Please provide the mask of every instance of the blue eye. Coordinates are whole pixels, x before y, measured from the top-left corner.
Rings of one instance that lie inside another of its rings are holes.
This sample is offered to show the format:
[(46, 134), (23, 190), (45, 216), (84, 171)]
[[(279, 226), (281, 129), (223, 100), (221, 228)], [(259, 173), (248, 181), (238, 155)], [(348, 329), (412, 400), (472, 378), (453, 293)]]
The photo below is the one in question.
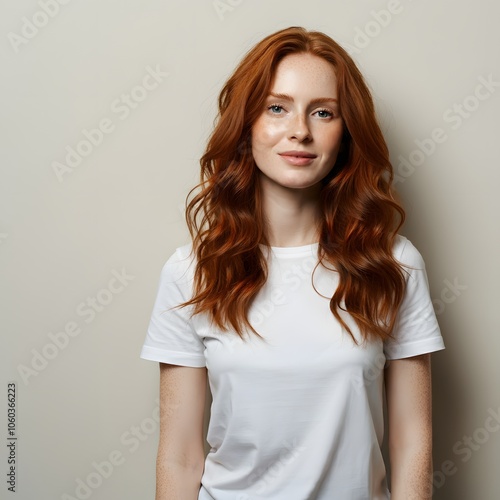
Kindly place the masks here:
[(333, 117), (333, 113), (325, 109), (323, 109), (317, 111), (319, 117), (322, 118), (328, 118)]
[(268, 110), (269, 110), (274, 114), (280, 114), (283, 109), (283, 107), (279, 105), (273, 104), (275, 105), (272, 105), (268, 106)]

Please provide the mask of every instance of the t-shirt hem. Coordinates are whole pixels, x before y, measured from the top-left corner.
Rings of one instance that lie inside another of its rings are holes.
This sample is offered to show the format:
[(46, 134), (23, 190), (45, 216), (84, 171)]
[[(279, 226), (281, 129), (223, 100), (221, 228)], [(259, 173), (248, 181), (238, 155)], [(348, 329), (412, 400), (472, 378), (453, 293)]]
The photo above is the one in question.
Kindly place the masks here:
[(386, 350), (385, 355), (387, 360), (401, 359), (433, 352), (445, 349), (444, 342), (441, 336), (420, 341), (396, 346)]
[(169, 364), (192, 367), (205, 367), (206, 363), (205, 358), (202, 356), (176, 351), (158, 349), (148, 346), (143, 346), (140, 354), (140, 358), (147, 360), (160, 362)]

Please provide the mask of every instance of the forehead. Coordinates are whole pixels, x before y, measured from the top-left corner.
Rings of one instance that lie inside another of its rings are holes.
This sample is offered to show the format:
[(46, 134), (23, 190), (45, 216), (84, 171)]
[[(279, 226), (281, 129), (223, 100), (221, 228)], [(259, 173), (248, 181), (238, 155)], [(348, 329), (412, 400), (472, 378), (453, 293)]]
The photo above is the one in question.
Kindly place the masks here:
[(303, 94), (319, 94), (325, 97), (336, 97), (337, 93), (337, 81), (334, 67), (324, 59), (309, 53), (300, 53), (287, 55), (279, 62), (274, 75), (270, 90), (271, 92), (302, 95)]

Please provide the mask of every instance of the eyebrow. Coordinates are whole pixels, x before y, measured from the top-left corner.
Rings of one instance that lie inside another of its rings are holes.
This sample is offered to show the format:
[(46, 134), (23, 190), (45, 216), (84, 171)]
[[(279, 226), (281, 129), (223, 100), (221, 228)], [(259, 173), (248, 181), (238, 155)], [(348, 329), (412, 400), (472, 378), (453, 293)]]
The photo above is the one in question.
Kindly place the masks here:
[[(294, 101), (293, 97), (287, 94), (270, 92), (268, 97), (273, 97), (279, 99), (286, 100), (291, 102), (295, 102)], [(327, 102), (337, 102), (339, 101), (335, 98), (329, 97), (320, 97), (311, 100), (311, 104), (317, 104)]]

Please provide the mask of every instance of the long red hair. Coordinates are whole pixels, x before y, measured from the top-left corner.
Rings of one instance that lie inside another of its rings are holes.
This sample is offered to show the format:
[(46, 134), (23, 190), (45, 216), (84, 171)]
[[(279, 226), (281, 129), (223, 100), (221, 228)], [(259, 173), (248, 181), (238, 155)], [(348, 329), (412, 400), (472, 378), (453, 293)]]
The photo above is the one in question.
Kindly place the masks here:
[(291, 27), (267, 36), (248, 52), (224, 86), (219, 96), (216, 124), (200, 162), (201, 168), (200, 183), (191, 190), (186, 199), (186, 219), (196, 259), (192, 298), (178, 307), (193, 306), (193, 314), (208, 313), (213, 323), (223, 331), (234, 330), (242, 339), (245, 326), (261, 337), (249, 322), (247, 314), (253, 299), (266, 282), (268, 274), (267, 261), (260, 244), (269, 246), (261, 200), (260, 186), (251, 148), (251, 132), (253, 124), (262, 112), (278, 64), (287, 54), (310, 53), (332, 63), (337, 77), (339, 106), (344, 125), (342, 146), (333, 169), (321, 182), (320, 205), (322, 215), (318, 253), (318, 261), (338, 271), (339, 284), (329, 304), (333, 314), (355, 341), (353, 334), (338, 310), (347, 311), (356, 322), (363, 339), (390, 339), (399, 306), (404, 296), (405, 278), (401, 266), (393, 256), (392, 249), (396, 235), (405, 218), (405, 213), (392, 190), (393, 173), (387, 146), (376, 118), (372, 97), (363, 77), (346, 51), (326, 34), (297, 27)]

